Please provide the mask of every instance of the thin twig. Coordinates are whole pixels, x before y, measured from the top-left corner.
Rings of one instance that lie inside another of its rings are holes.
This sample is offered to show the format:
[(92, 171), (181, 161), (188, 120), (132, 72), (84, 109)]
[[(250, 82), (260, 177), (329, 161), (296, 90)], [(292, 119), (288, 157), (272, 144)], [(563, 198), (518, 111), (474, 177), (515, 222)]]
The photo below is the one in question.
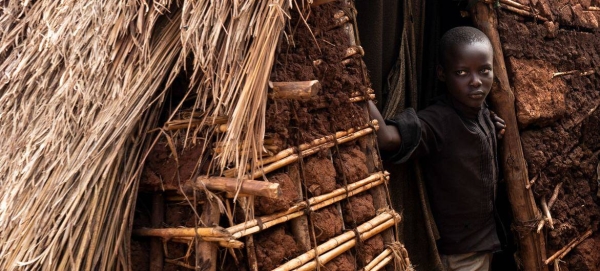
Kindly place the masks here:
[(553, 193), (551, 197), (548, 202), (548, 209), (552, 209), (552, 208), (555, 203), (557, 199), (561, 188), (562, 188), (563, 182), (560, 182), (554, 189)]
[(542, 198), (541, 201), (542, 209), (545, 215), (547, 220), (548, 220), (548, 226), (552, 229), (554, 229), (553, 223), (554, 224), (545, 198)]
[(540, 175), (540, 173), (536, 174), (526, 185), (526, 189), (530, 189), (531, 187), (536, 181)]
[(571, 242), (544, 261), (547, 266), (550, 262), (552, 262), (556, 259), (561, 259), (567, 254), (575, 247), (590, 236), (593, 232), (591, 229), (587, 231), (583, 234), (583, 235), (571, 241)]

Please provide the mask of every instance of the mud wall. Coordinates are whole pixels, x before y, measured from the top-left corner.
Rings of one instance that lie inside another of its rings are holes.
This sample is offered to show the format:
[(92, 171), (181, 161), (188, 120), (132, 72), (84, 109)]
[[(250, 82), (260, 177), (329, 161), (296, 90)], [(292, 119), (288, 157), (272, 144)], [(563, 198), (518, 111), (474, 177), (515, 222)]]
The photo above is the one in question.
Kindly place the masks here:
[(541, 206), (541, 201), (549, 201), (553, 194), (558, 191), (557, 201), (550, 209), (555, 229), (544, 228), (548, 257), (590, 229), (594, 233), (563, 258), (560, 265), (561, 270), (600, 270), (600, 235), (598, 231), (600, 220), (600, 206), (598, 184), (600, 141), (600, 81), (600, 33), (598, 27), (600, 1), (563, 0), (559, 1), (521, 0), (520, 3), (533, 8), (542, 18), (517, 15), (504, 9), (499, 9), (499, 30), (511, 86), (515, 94), (517, 115), (525, 157), (536, 202)]
[[(217, 270), (271, 270), (337, 236), (352, 231), (362, 224), (391, 211), (387, 201), (389, 197), (382, 182), (354, 194), (347, 186), (373, 175), (383, 175), (373, 133), (369, 132), (344, 143), (330, 144), (309, 155), (298, 155), (298, 160), (256, 178), (279, 184), (282, 194), (276, 199), (243, 195), (235, 201), (225, 193), (213, 191), (212, 197), (220, 199), (226, 210), (217, 224), (224, 228), (240, 225), (257, 217), (260, 231), (242, 239), (246, 247), (233, 249), (219, 248)], [(347, 132), (348, 136), (376, 128), (370, 122), (365, 106), (366, 100), (374, 98), (362, 59), (362, 49), (354, 43), (352, 6), (343, 1), (335, 1), (320, 6), (296, 5), (290, 12), (290, 20), (281, 36), (270, 81), (280, 83), (292, 83), (315, 80), (319, 81), (318, 93), (310, 98), (276, 98), (272, 89), (267, 102), (264, 160), (280, 151), (293, 148), (296, 155), (303, 144), (328, 137), (328, 144), (337, 133)], [(138, 201), (135, 212), (134, 228), (154, 227), (167, 228), (210, 226), (201, 224), (198, 218), (204, 216), (202, 206), (209, 200), (204, 189), (189, 193), (188, 180), (205, 175), (211, 165), (210, 159), (218, 154), (215, 147), (208, 157), (199, 157), (205, 139), (210, 146), (220, 146), (218, 140), (197, 135), (199, 142), (183, 147), (184, 133), (179, 132), (157, 144), (153, 149), (144, 168)], [(131, 252), (135, 263), (133, 270), (169, 270), (192, 269), (197, 265), (202, 270), (209, 270), (209, 264), (198, 260), (196, 238), (153, 238), (133, 236)], [(397, 246), (391, 225), (369, 237), (361, 236), (356, 245), (321, 266), (324, 270), (357, 270), (370, 263), (390, 246)], [(303, 216), (287, 219), (271, 227), (262, 226), (271, 220), (261, 219), (279, 215), (302, 204), (310, 204), (309, 199), (345, 188), (346, 197), (325, 207), (313, 210), (302, 210)], [(152, 225), (155, 194), (164, 192), (166, 214), (159, 225)], [(164, 252), (164, 267), (152, 269), (149, 264), (154, 258), (149, 247), (158, 241)], [(225, 170), (223, 175), (229, 177), (231, 171)], [(254, 208), (241, 208), (247, 203)], [(393, 219), (396, 224), (400, 217), (396, 215)]]

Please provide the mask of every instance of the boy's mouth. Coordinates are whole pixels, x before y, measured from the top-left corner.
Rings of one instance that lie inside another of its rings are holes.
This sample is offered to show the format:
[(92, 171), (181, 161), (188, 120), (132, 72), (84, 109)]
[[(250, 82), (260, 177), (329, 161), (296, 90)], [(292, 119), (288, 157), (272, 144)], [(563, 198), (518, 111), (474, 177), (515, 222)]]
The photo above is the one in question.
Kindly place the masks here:
[(484, 93), (479, 91), (472, 93), (467, 96), (471, 98), (474, 99), (480, 99), (484, 98)]

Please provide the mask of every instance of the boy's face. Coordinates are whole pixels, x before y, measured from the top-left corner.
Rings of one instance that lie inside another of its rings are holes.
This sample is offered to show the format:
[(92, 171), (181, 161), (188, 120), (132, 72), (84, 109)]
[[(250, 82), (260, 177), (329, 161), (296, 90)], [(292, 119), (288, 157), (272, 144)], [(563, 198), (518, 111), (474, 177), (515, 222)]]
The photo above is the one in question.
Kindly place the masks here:
[(493, 82), (493, 51), (490, 43), (480, 42), (470, 43), (470, 44), (454, 46), (447, 51), (442, 63), (444, 66), (438, 65), (437, 70), (438, 77), (441, 81), (445, 82), (449, 93), (456, 100), (465, 106), (480, 109), (486, 97), (489, 93)]

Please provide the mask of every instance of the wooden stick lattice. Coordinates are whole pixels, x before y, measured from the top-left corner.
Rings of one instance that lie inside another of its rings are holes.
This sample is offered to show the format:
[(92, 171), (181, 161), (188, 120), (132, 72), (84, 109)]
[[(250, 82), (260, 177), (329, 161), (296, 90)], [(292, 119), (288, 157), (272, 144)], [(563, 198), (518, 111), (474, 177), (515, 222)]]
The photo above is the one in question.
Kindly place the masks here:
[[(389, 178), (389, 174), (381, 172), (378, 172), (360, 181), (348, 185), (347, 188), (341, 188), (320, 196), (314, 197), (308, 200), (310, 211), (315, 211), (340, 201), (344, 199), (368, 190), (376, 186), (381, 184)], [(258, 219), (251, 220), (247, 222), (233, 226), (227, 229), (232, 235), (236, 239), (259, 231), (287, 221), (305, 214), (306, 202), (301, 202), (284, 212), (267, 216), (260, 218), (263, 226), (258, 226)]]
[[(326, 252), (318, 257), (318, 264), (324, 264), (328, 262), (355, 246), (357, 241), (355, 237), (346, 242), (341, 245), (337, 246)], [(367, 231), (363, 232), (359, 231), (359, 235), (361, 242), (370, 238), (378, 234), (400, 222), (400, 217), (396, 213), (396, 216)], [(296, 269), (302, 271), (314, 270), (317, 266), (317, 261), (311, 261)], [(352, 232), (353, 237), (355, 232)]]
[[(348, 231), (325, 242), (313, 249), (291, 260), (275, 269), (273, 271), (285, 271), (300, 267), (315, 258), (316, 255), (320, 255), (334, 249), (343, 246), (339, 249), (349, 249), (342, 245), (346, 243), (350, 240), (356, 242), (355, 238), (355, 231)], [(356, 231), (360, 234), (361, 240), (365, 240), (390, 227), (400, 221), (400, 216), (394, 211), (387, 211), (370, 220), (357, 227)], [(319, 256), (319, 262), (324, 263), (321, 259)]]
[(238, 243), (232, 243), (228, 241), (249, 235), (300, 216), (304, 215), (304, 210), (308, 207), (310, 211), (315, 211), (340, 201), (346, 198), (368, 190), (385, 182), (389, 177), (389, 173), (385, 172), (377, 172), (362, 180), (348, 185), (346, 188), (339, 188), (327, 194), (311, 198), (307, 201), (309, 205), (305, 202), (298, 203), (286, 211), (279, 213), (259, 218), (263, 226), (259, 226), (258, 219), (254, 219), (225, 229), (220, 227), (206, 228), (173, 228), (153, 229), (143, 228), (134, 230), (134, 235), (147, 236), (151, 236), (167, 238), (182, 237), (193, 237), (198, 236), (204, 241), (211, 241), (218, 242), (225, 247), (239, 247)]
[[(295, 159), (286, 162), (287, 164), (276, 167), (276, 169), (295, 162), (297, 158), (296, 150), (308, 151), (302, 155), (307, 157), (306, 153), (315, 153), (319, 150), (324, 149), (323, 145), (330, 143), (334, 140), (338, 140), (338, 144), (344, 143), (368, 134), (373, 132), (369, 124), (361, 127), (335, 133), (335, 134), (316, 139), (308, 143), (302, 144), (296, 148), (288, 148), (270, 157), (264, 159), (257, 164), (257, 168), (268, 164), (282, 161), (291, 156), (296, 155)], [(226, 177), (234, 177), (238, 169), (234, 168), (226, 171), (222, 174)], [(370, 124), (377, 129), (379, 128), (377, 120), (373, 120)], [(257, 178), (262, 176), (262, 174), (256, 174)], [(250, 166), (247, 166), (247, 170), (250, 170)], [(328, 147), (334, 146), (332, 145)]]

